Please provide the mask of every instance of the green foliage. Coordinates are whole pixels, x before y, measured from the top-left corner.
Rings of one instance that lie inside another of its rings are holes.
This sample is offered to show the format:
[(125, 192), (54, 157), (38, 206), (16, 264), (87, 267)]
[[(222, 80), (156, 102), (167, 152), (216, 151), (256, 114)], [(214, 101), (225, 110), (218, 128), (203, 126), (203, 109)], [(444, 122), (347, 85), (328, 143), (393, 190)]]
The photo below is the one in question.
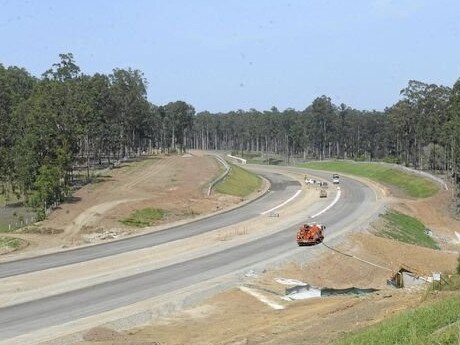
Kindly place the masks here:
[(458, 344), (460, 341), (460, 295), (455, 295), (434, 303), (428, 306), (421, 307), (405, 312), (386, 320), (363, 331), (355, 334), (346, 336), (338, 341), (333, 345), (367, 345), (371, 344), (378, 345), (410, 344), (414, 345), (443, 344)]
[(231, 169), (229, 173), (225, 179), (217, 184), (215, 188), (216, 191), (224, 194), (228, 194), (237, 196), (244, 197), (252, 193), (258, 189), (261, 185), (261, 179), (256, 175), (235, 165), (231, 165)]
[(123, 224), (136, 227), (143, 227), (152, 226), (156, 222), (162, 219), (164, 215), (164, 211), (162, 209), (154, 208), (144, 208), (146, 209), (137, 210), (132, 213), (129, 217), (121, 221)]
[(327, 162), (311, 162), (303, 164), (303, 167), (341, 173), (345, 173), (358, 176), (366, 177), (372, 180), (396, 187), (403, 191), (409, 196), (417, 198), (425, 198), (433, 195), (439, 190), (435, 183), (428, 179), (393, 168), (383, 164), (365, 163), (356, 163), (345, 161), (329, 161)]
[(34, 183), (34, 190), (29, 199), (29, 205), (36, 210), (38, 220), (43, 220), (46, 216), (46, 209), (52, 205), (53, 203), (61, 201), (66, 191), (61, 182), (61, 172), (58, 166), (54, 166), (44, 165), (40, 167), (37, 178)]
[(0, 249), (4, 248), (5, 249), (16, 249), (21, 246), (22, 241), (21, 239), (15, 238), (10, 237), (0, 236)]
[(384, 221), (384, 228), (378, 234), (385, 237), (408, 243), (435, 249), (439, 249), (439, 247), (435, 241), (429, 235), (425, 234), (426, 226), (417, 219), (393, 210), (390, 210), (381, 216)]
[(460, 276), (460, 253), (459, 251), (459, 255), (457, 259), (457, 265), (456, 270), (457, 274), (459, 274)]
[(392, 155), (384, 157), (383, 161), (386, 163), (395, 164), (401, 164), (401, 159), (398, 157), (392, 156), (394, 155)]
[(435, 285), (430, 287), (431, 290), (453, 291), (460, 291), (460, 274), (455, 275), (455, 274), (446, 275), (448, 274), (444, 275), (443, 276), (443, 280), (441, 285)]
[[(179, 100), (159, 107), (147, 101), (147, 83), (142, 72), (131, 68), (124, 69), (116, 68), (109, 74), (85, 75), (80, 69), (71, 53), (59, 54), (59, 60), (39, 78), (32, 77), (26, 70), (16, 67), (0, 67), (0, 185), (7, 184), (22, 198), (36, 192), (36, 182), (42, 166), (58, 167), (60, 171), (59, 179), (66, 190), (72, 187), (75, 168), (79, 176), (85, 168), (86, 180), (90, 180), (90, 166), (112, 166), (114, 162), (146, 152), (184, 152), (186, 148), (242, 151), (249, 161), (260, 162), (258, 155), (274, 154), (278, 158), (269, 164), (287, 164), (304, 159), (347, 158), (353, 160), (384, 160), (409, 166), (450, 171), (460, 184), (460, 80), (451, 88), (411, 80), (402, 92), (403, 99), (381, 112), (360, 111), (341, 104), (337, 106), (325, 95), (318, 97), (302, 111), (286, 108), (283, 112), (274, 107), (267, 111), (253, 109), (214, 114), (205, 111), (196, 115), (193, 106)], [(367, 172), (377, 180), (397, 186), (416, 198), (434, 194), (436, 188), (415, 178), (413, 183), (393, 171)], [(43, 197), (34, 195), (39, 201)]]

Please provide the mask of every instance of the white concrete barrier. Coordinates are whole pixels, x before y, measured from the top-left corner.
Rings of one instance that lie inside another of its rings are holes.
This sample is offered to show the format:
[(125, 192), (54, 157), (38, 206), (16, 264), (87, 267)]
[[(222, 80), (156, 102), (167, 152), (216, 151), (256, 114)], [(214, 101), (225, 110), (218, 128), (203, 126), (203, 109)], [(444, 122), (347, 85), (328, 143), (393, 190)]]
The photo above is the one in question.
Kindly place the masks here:
[(227, 154), (228, 157), (239, 161), (243, 164), (246, 164), (247, 162), (247, 160), (236, 156), (233, 156), (229, 154)]

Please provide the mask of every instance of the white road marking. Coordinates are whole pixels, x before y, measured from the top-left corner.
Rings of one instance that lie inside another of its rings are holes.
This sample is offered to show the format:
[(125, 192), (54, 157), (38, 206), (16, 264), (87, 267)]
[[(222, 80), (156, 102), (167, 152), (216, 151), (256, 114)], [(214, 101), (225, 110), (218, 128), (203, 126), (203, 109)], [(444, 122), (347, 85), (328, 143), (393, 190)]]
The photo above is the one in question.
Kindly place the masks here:
[(336, 195), (336, 196), (332, 203), (330, 204), (324, 209), (312, 216), (310, 216), (310, 218), (314, 218), (320, 215), (328, 210), (336, 204), (340, 198), (341, 194), (341, 190), (339, 188)]
[(285, 308), (281, 305), (269, 300), (267, 297), (260, 293), (249, 288), (240, 285), (239, 289), (244, 292), (249, 294), (256, 298), (263, 303), (267, 304), (267, 305), (276, 310), (280, 310)]
[(273, 211), (283, 206), (291, 201), (295, 198), (300, 194), (301, 190), (298, 190), (293, 196), (285, 201), (279, 205), (269, 210), (263, 212), (260, 214), (264, 215)]

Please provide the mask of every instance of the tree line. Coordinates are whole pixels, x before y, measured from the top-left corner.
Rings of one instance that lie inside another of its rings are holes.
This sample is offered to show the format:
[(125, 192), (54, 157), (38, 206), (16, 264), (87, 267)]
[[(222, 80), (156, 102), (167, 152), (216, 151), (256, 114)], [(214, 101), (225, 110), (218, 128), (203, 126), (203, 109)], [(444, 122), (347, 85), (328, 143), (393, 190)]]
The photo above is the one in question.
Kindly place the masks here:
[(268, 111), (240, 110), (224, 113), (196, 112), (193, 106), (182, 101), (171, 102), (160, 107), (147, 101), (147, 83), (141, 71), (130, 69), (114, 69), (111, 74), (84, 75), (76, 63), (71, 53), (59, 55), (60, 60), (38, 78), (33, 76), (25, 68), (0, 66), (0, 194), (13, 193), (23, 197), (43, 218), (46, 207), (66, 198), (71, 192), (75, 170), (85, 171), (89, 179), (91, 165), (109, 165), (126, 157), (137, 156), (143, 153), (184, 151), (188, 148), (211, 150), (227, 150), (282, 154), (288, 158), (299, 157), (306, 159), (329, 159), (382, 160), (406, 165), (419, 169), (440, 170), (458, 176), (460, 165), (460, 80), (450, 88), (411, 80), (401, 92), (401, 99), (383, 111), (366, 111), (354, 109), (344, 104), (334, 105), (328, 96), (317, 97), (305, 110), (287, 109), (281, 112), (274, 106)]
[(215, 149), (275, 153), (307, 159), (329, 159), (334, 158), (375, 161), (380, 160), (406, 165), (419, 169), (454, 171), (459, 161), (458, 143), (460, 139), (459, 125), (460, 101), (460, 80), (452, 88), (410, 80), (407, 87), (401, 91), (402, 99), (383, 111), (365, 111), (354, 109), (343, 104), (336, 106), (328, 96), (317, 97), (305, 110), (287, 109), (281, 112), (275, 106), (269, 111), (261, 112), (255, 109), (214, 114), (203, 112), (197, 114), (194, 121), (192, 147), (202, 149)]

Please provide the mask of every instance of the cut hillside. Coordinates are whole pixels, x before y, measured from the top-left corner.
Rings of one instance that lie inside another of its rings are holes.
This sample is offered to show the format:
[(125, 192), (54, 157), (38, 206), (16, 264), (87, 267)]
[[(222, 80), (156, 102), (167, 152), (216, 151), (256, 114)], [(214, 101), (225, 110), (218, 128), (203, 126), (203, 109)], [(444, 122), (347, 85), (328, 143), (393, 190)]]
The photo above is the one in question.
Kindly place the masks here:
[[(67, 247), (113, 239), (145, 231), (152, 231), (167, 224), (187, 219), (191, 219), (223, 209), (241, 202), (241, 198), (217, 193), (208, 197), (206, 192), (210, 182), (218, 175), (221, 168), (215, 159), (200, 152), (193, 152), (185, 155), (155, 156), (144, 157), (136, 161), (122, 164), (117, 168), (104, 172), (104, 177), (95, 183), (87, 185), (75, 192), (71, 201), (62, 204), (49, 215), (48, 219), (36, 225), (15, 232), (10, 234), (31, 243), (24, 250), (28, 252), (45, 252), (49, 249)], [(123, 221), (135, 215), (137, 210), (154, 209), (162, 210), (162, 216), (156, 218), (154, 222), (140, 223), (155, 225), (149, 228), (138, 227)]]

